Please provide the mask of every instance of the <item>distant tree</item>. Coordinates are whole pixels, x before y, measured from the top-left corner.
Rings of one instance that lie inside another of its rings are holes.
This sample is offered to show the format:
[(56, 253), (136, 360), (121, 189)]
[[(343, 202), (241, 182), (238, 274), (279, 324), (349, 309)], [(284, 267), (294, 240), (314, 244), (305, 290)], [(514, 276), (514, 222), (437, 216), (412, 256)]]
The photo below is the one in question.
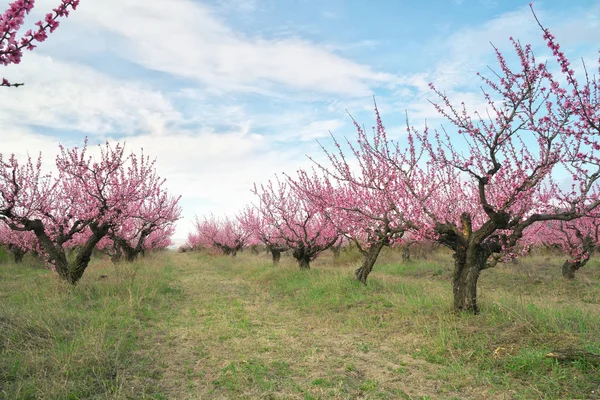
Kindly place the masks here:
[(254, 186), (253, 192), (258, 198), (257, 210), (260, 212), (260, 216), (266, 224), (276, 229), (278, 237), (282, 239), (286, 246), (290, 248), (301, 269), (310, 269), (310, 263), (323, 251), (331, 247), (338, 239), (340, 233), (325, 213), (300, 191), (296, 190), (287, 182), (281, 181), (277, 178), (275, 182), (269, 181), (266, 185)]
[(152, 176), (143, 184), (148, 185), (149, 196), (136, 203), (129, 204), (128, 213), (130, 217), (118, 225), (112, 226), (109, 230), (108, 236), (112, 242), (113, 260), (118, 261), (122, 259), (129, 262), (134, 261), (140, 253), (144, 255), (145, 251), (155, 248), (167, 247), (174, 230), (174, 223), (181, 218), (181, 209), (178, 204), (180, 197), (176, 198), (171, 196), (163, 186), (164, 180), (160, 181), (157, 176)]
[(14, 231), (6, 224), (0, 221), (0, 245), (4, 245), (9, 250), (13, 256), (15, 264), (18, 264), (22, 262), (23, 258), (28, 252), (37, 250), (37, 240), (35, 236), (32, 232)]
[(346, 140), (356, 167), (352, 167), (348, 155), (344, 153), (339, 142), (332, 136), (337, 152), (331, 152), (321, 146), (329, 161), (328, 165), (314, 161), (322, 176), (318, 175), (315, 171), (311, 174), (303, 170), (299, 170), (297, 179), (290, 179), (296, 189), (306, 196), (326, 214), (339, 231), (355, 244), (364, 258), (360, 267), (355, 270), (355, 278), (365, 284), (383, 247), (401, 243), (403, 235), (413, 224), (412, 219), (419, 214), (420, 209), (414, 210), (414, 203), (407, 201), (405, 182), (389, 164), (390, 158), (380, 157), (379, 150), (390, 154), (386, 132), (379, 114), (376, 108), (376, 128), (375, 126), (372, 139), (359, 124), (353, 120), (357, 132), (356, 143)]
[(201, 219), (196, 216), (195, 225), (195, 232), (189, 237), (189, 241), (193, 243), (193, 247), (200, 247), (217, 249), (224, 254), (234, 256), (246, 246), (249, 234), (236, 219), (231, 219), (227, 217), (220, 219), (211, 214), (209, 218), (205, 216)]
[(542, 245), (548, 248), (554, 248), (559, 247), (569, 258), (562, 264), (562, 274), (565, 279), (574, 279), (576, 271), (585, 266), (600, 246), (600, 218), (588, 216), (569, 221), (548, 221), (534, 225), (525, 232), (524, 236), (524, 240), (528, 246)]
[(248, 206), (237, 216), (243, 228), (248, 234), (250, 238), (254, 238), (265, 246), (272, 256), (273, 265), (277, 265), (280, 261), (282, 252), (286, 251), (288, 247), (276, 227), (268, 223), (267, 219), (264, 218), (261, 211), (253, 206)]

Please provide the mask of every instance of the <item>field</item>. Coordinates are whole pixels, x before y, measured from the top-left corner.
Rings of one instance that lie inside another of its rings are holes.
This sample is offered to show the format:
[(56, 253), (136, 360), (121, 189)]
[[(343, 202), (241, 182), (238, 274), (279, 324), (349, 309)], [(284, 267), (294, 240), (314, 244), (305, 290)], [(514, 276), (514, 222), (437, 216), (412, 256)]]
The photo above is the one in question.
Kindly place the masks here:
[(130, 264), (114, 266), (106, 260), (95, 259), (78, 286), (71, 287), (27, 258), (24, 265), (0, 264), (0, 398), (13, 399), (526, 399), (600, 399), (600, 365), (589, 359), (561, 362), (545, 357), (551, 350), (574, 349), (600, 354), (600, 261), (593, 259), (571, 283), (560, 278), (561, 257), (538, 255), (482, 272), (478, 299), (483, 312), (478, 316), (453, 314), (451, 305), (451, 257), (441, 250), (414, 256), (411, 262), (401, 263), (399, 254), (388, 249), (381, 257), (365, 288), (351, 278), (359, 258), (352, 252), (344, 252), (336, 261), (328, 251), (307, 271), (299, 271), (289, 256), (274, 268), (266, 254), (252, 255), (248, 250), (234, 258), (197, 253), (162, 252)]

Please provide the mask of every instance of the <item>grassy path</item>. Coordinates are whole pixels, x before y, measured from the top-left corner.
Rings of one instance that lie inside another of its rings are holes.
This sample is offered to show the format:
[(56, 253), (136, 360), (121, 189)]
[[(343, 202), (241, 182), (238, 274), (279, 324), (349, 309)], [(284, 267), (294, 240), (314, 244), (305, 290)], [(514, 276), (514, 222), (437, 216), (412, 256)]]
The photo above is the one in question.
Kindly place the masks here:
[(75, 289), (64, 285), (45, 270), (0, 265), (0, 399), (429, 399), (599, 399), (600, 367), (581, 360), (563, 365), (544, 357), (549, 350), (572, 347), (600, 353), (600, 273), (591, 266), (573, 283), (547, 276), (540, 260), (532, 258), (531, 265), (499, 267), (482, 276), (480, 296), (482, 316), (457, 316), (450, 311), (449, 261), (443, 256), (400, 266), (391, 253), (383, 257), (366, 288), (351, 279), (352, 260), (341, 260), (336, 267), (328, 255), (317, 261), (311, 271), (299, 271), (288, 257), (275, 269), (265, 255), (240, 254), (237, 258), (168, 253), (119, 268), (98, 260)]
[[(160, 359), (168, 360), (165, 374), (169, 398), (364, 398), (447, 399), (564, 398), (572, 386), (590, 396), (599, 382), (587, 376), (597, 372), (596, 367), (588, 365), (571, 366), (565, 370), (543, 358), (549, 346), (560, 345), (566, 340), (592, 346), (595, 325), (592, 314), (573, 313), (571, 308), (544, 310), (530, 307), (536, 302), (516, 303), (501, 293), (488, 299), (496, 306), (484, 311), (489, 315), (476, 317), (458, 317), (449, 312), (449, 294), (446, 280), (422, 276), (419, 270), (400, 278), (383, 265), (366, 288), (349, 279), (351, 268), (329, 268), (322, 264), (308, 273), (297, 270), (291, 261), (273, 270), (266, 260), (244, 255), (238, 259), (177, 255), (182, 270), (178, 278), (184, 297), (177, 315), (163, 329), (169, 332)], [(581, 333), (561, 334), (563, 327), (578, 323)], [(531, 382), (537, 376), (545, 381)]]
[[(164, 376), (168, 393), (174, 398), (393, 398), (424, 398), (435, 395), (440, 384), (426, 379), (427, 374), (440, 368), (423, 360), (415, 359), (396, 350), (405, 346), (414, 347), (415, 343), (410, 335), (394, 335), (385, 339), (375, 332), (377, 327), (337, 333), (338, 323), (323, 315), (304, 315), (291, 305), (281, 305), (267, 288), (250, 284), (240, 276), (236, 276), (239, 270), (222, 265), (218, 269), (195, 264), (190, 271), (186, 268), (178, 281), (186, 295), (177, 316), (159, 328), (168, 331), (160, 353), (168, 365)], [(203, 269), (203, 275), (196, 272), (199, 267)]]

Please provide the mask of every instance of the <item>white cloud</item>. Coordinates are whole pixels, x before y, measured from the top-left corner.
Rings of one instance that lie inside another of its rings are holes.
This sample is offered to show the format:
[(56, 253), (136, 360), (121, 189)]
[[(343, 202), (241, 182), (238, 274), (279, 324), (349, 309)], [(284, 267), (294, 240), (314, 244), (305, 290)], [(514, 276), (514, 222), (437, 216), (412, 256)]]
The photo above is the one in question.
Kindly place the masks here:
[(51, 127), (57, 130), (75, 130), (88, 134), (104, 134), (116, 132), (123, 134), (130, 134), (135, 131), (151, 130), (166, 123), (178, 120), (182, 117), (162, 94), (147, 87), (139, 82), (127, 82), (111, 78), (87, 66), (62, 61), (30, 52), (20, 65), (12, 65), (5, 69), (5, 76), (9, 76), (13, 82), (26, 82), (25, 86), (16, 89), (2, 90), (6, 95), (0, 96), (0, 124), (6, 127), (27, 124)]
[[(195, 80), (211, 87), (227, 90), (264, 91), (283, 84), (286, 89), (351, 95), (371, 93), (371, 86), (395, 81), (394, 75), (374, 71), (367, 65), (361, 65), (336, 55), (313, 43), (296, 38), (278, 39), (267, 39), (260, 37), (249, 37), (234, 31), (218, 20), (208, 7), (188, 0), (104, 0), (100, 2), (82, 3), (75, 19), (69, 22), (102, 29), (119, 37), (111, 45), (111, 49), (123, 57), (148, 69), (160, 71)], [(41, 3), (48, 3), (52, 0), (46, 0)]]
[(337, 119), (314, 121), (303, 127), (295, 134), (301, 141), (312, 141), (320, 138), (329, 137), (331, 132), (335, 134), (335, 131), (345, 125), (344, 121)]

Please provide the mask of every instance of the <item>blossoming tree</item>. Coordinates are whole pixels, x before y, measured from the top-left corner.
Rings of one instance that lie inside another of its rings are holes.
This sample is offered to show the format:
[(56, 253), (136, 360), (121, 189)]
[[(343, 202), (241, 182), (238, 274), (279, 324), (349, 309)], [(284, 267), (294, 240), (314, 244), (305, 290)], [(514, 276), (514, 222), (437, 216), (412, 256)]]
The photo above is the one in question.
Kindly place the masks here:
[(600, 219), (596, 216), (586, 216), (570, 221), (547, 221), (533, 226), (526, 230), (524, 237), (527, 247), (538, 245), (542, 245), (547, 248), (559, 247), (569, 258), (562, 264), (562, 274), (565, 279), (574, 279), (576, 271), (585, 266), (596, 251), (600, 245)]
[[(130, 217), (131, 204), (137, 204), (159, 192), (159, 181), (151, 181), (155, 175), (154, 163), (148, 163), (143, 157), (139, 159), (135, 154), (126, 155), (122, 144), (100, 146), (100, 154), (97, 160), (87, 154), (87, 141), (82, 149), (76, 147), (69, 149), (60, 146), (60, 153), (56, 159), (56, 175), (41, 172), (41, 154), (35, 163), (30, 157), (25, 163), (20, 163), (14, 154), (6, 160), (0, 153), (0, 219), (13, 230), (34, 232), (47, 260), (60, 277), (73, 284), (81, 278), (88, 265), (93, 250), (112, 228), (124, 224)], [(85, 239), (77, 246), (75, 260), (69, 260), (66, 251), (82, 234)]]
[(212, 216), (201, 219), (196, 217), (195, 224), (195, 232), (188, 238), (193, 248), (203, 247), (216, 249), (227, 255), (236, 256), (237, 252), (241, 251), (247, 243), (249, 234), (237, 220), (226, 217), (222, 219)]
[(340, 234), (338, 230), (327, 215), (313, 202), (288, 182), (277, 179), (274, 181), (269, 181), (266, 185), (254, 186), (253, 192), (258, 198), (258, 204), (257, 208), (260, 212), (260, 218), (264, 219), (265, 223), (275, 228), (279, 236), (288, 247), (293, 250), (293, 255), (301, 269), (310, 269), (310, 263), (323, 251), (335, 244)]
[(154, 175), (149, 177), (143, 184), (147, 186), (148, 196), (135, 203), (130, 203), (127, 212), (129, 217), (120, 224), (113, 226), (109, 229), (108, 236), (112, 242), (113, 260), (118, 261), (123, 258), (129, 262), (134, 261), (140, 253), (144, 255), (145, 251), (161, 245), (160, 236), (168, 238), (172, 236), (175, 222), (181, 218), (181, 209), (178, 204), (180, 197), (172, 197), (163, 186), (164, 181)]
[(0, 245), (4, 245), (12, 253), (15, 263), (17, 264), (22, 262), (23, 258), (28, 252), (37, 250), (37, 240), (34, 234), (31, 232), (14, 231), (6, 224), (0, 221)]
[[(413, 164), (411, 168), (422, 169), (432, 176), (430, 184), (439, 185), (440, 192), (430, 197), (419, 195), (415, 182), (407, 182), (409, 197), (424, 210), (418, 229), (424, 237), (429, 237), (450, 248), (454, 253), (455, 265), (453, 281), (454, 309), (478, 313), (477, 283), (480, 272), (511, 256), (511, 250), (522, 237), (525, 229), (536, 223), (553, 220), (570, 221), (582, 217), (598, 206), (598, 180), (600, 170), (596, 152), (600, 147), (595, 141), (599, 133), (600, 98), (597, 81), (587, 78), (583, 85), (578, 82), (565, 57), (549, 32), (543, 28), (545, 41), (554, 54), (566, 83), (564, 88), (552, 73), (548, 64), (536, 61), (530, 46), (510, 39), (521, 66), (513, 69), (500, 51), (495, 49), (500, 68), (493, 79), (481, 76), (484, 87), (482, 91), (488, 107), (487, 115), (477, 111), (469, 112), (465, 104), (454, 105), (448, 96), (432, 84), (431, 88), (440, 99), (440, 103), (433, 103), (440, 114), (456, 128), (456, 132), (409, 129), (408, 137), (418, 148), (426, 150), (428, 160), (426, 165)], [(557, 174), (568, 171), (573, 183), (571, 187), (565, 188), (556, 182)], [(395, 158), (380, 152), (401, 177), (407, 174)]]
[[(289, 178), (296, 190), (303, 193), (326, 214), (339, 231), (352, 241), (364, 257), (362, 264), (355, 272), (356, 279), (366, 284), (367, 279), (383, 247), (402, 242), (403, 235), (413, 224), (412, 220), (419, 215), (420, 208), (415, 208), (406, 193), (405, 181), (398, 178), (395, 168), (391, 168), (389, 164), (390, 157), (381, 157), (378, 152), (383, 152), (388, 155), (393, 149), (388, 148), (387, 134), (376, 107), (376, 125), (371, 139), (359, 124), (353, 120), (357, 133), (356, 144), (346, 140), (356, 166), (353, 167), (338, 141), (333, 138), (337, 152), (331, 152), (321, 146), (329, 161), (329, 166), (313, 161), (321, 172), (321, 177), (315, 171), (311, 174), (303, 170), (299, 171), (297, 179)], [(417, 162), (418, 155), (407, 153), (401, 157), (413, 157), (413, 164)], [(407, 171), (405, 178), (411, 180), (417, 176)], [(397, 162), (406, 162), (396, 157)]]
[(274, 226), (268, 223), (266, 219), (262, 217), (262, 211), (251, 206), (248, 206), (239, 213), (238, 218), (244, 230), (248, 233), (250, 237), (254, 237), (265, 246), (272, 256), (273, 265), (278, 264), (281, 258), (281, 253), (288, 249), (283, 238), (281, 236), (278, 229)]

